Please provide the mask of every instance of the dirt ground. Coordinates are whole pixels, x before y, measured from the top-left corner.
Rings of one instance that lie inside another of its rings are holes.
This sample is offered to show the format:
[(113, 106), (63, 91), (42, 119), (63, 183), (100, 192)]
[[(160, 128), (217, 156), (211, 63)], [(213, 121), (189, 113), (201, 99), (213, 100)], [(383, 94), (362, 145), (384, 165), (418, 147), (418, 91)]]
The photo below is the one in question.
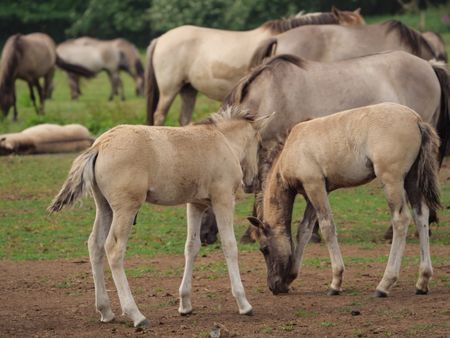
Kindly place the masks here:
[[(238, 316), (236, 304), (231, 294), (228, 276), (223, 265), (223, 256), (219, 252), (197, 259), (193, 285), (193, 299), (194, 313), (186, 318), (177, 314), (177, 294), (183, 268), (183, 256), (166, 256), (153, 258), (135, 257), (126, 260), (130, 284), (139, 307), (151, 322), (151, 328), (143, 331), (133, 328), (130, 321), (121, 315), (116, 292), (109, 273), (107, 283), (116, 317), (116, 322), (105, 324), (99, 322), (99, 317), (94, 308), (94, 289), (88, 259), (22, 262), (0, 261), (0, 337), (132, 337), (136, 336), (187, 337), (208, 337), (218, 323), (220, 327), (220, 336), (265, 337), (276, 336), (297, 337), (301, 335), (326, 337), (409, 336), (450, 337), (450, 260), (442, 259), (434, 265), (434, 276), (429, 295), (419, 297), (413, 293), (418, 267), (412, 256), (418, 256), (418, 246), (414, 244), (407, 245), (400, 280), (388, 298), (381, 299), (371, 296), (384, 270), (385, 263), (378, 263), (378, 257), (388, 255), (389, 244), (380, 244), (370, 249), (353, 246), (342, 246), (343, 257), (358, 257), (346, 262), (344, 292), (339, 296), (327, 296), (326, 292), (331, 276), (327, 250), (323, 244), (312, 244), (307, 247), (306, 258), (320, 257), (324, 259), (317, 265), (309, 264), (303, 268), (299, 279), (295, 281), (289, 294), (280, 296), (273, 296), (266, 286), (266, 270), (262, 255), (258, 252), (240, 254), (241, 273), (248, 298), (254, 309), (254, 316)], [(450, 250), (444, 246), (432, 246), (432, 254), (447, 258)], [(219, 337), (217, 328), (212, 334)]]

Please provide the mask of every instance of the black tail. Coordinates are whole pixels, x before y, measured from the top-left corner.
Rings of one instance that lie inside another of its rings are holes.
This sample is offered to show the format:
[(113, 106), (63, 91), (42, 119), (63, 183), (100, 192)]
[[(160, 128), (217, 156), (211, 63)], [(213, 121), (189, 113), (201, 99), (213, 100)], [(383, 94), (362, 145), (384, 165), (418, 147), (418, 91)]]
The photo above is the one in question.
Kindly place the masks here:
[(91, 78), (95, 76), (95, 73), (84, 67), (80, 65), (74, 64), (69, 63), (65, 61), (60, 57), (57, 54), (56, 61), (56, 65), (65, 71), (72, 73), (76, 75), (88, 78)]
[(145, 81), (146, 92), (147, 104), (147, 125), (154, 125), (154, 113), (158, 104), (159, 100), (159, 90), (157, 82), (155, 75), (153, 64), (153, 57), (155, 46), (156, 48), (157, 39), (153, 39), (149, 46), (147, 50), (147, 63)]
[(441, 167), (443, 159), (445, 155), (446, 148), (450, 137), (450, 107), (449, 103), (450, 93), (450, 85), (449, 74), (447, 70), (439, 66), (433, 65), (432, 66), (439, 81), (441, 88), (441, 96), (440, 111), (438, 121), (436, 128), (438, 134), (440, 138), (441, 142), (439, 149), (439, 164)]
[(249, 69), (250, 70), (255, 67), (262, 63), (264, 59), (270, 57), (275, 54), (275, 52), (278, 42), (277, 38), (276, 37), (274, 38), (270, 38), (263, 41), (262, 41), (254, 52), (250, 62), (248, 70)]

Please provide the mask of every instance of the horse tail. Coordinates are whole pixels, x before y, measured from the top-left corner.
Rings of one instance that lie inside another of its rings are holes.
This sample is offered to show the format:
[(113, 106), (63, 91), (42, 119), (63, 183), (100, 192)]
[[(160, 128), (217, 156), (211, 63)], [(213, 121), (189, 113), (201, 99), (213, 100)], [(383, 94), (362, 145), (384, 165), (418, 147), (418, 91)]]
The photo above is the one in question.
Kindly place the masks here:
[(47, 209), (50, 212), (57, 212), (61, 210), (66, 206), (70, 206), (92, 189), (95, 183), (94, 169), (99, 150), (97, 146), (94, 145), (75, 159), (73, 163), (68, 176), (57, 196), (53, 200), (51, 204)]
[(80, 76), (88, 78), (91, 78), (95, 76), (95, 72), (92, 71), (83, 66), (76, 64), (74, 64), (67, 62), (59, 56), (57, 54), (56, 59), (56, 65), (60, 68), (67, 72)]
[(433, 69), (437, 77), (440, 84), (441, 90), (440, 110), (437, 124), (436, 129), (441, 141), (439, 149), (439, 164), (441, 167), (443, 159), (445, 155), (447, 144), (450, 138), (450, 131), (449, 127), (450, 123), (450, 80), (449, 73), (446, 69), (441, 66), (434, 64), (432, 64)]
[(12, 91), (16, 69), (18, 65), (20, 56), (23, 52), (22, 47), (20, 43), (21, 34), (15, 34), (9, 38), (6, 42), (2, 52), (0, 63), (0, 95), (4, 95), (7, 93), (12, 93)]
[(158, 104), (159, 98), (159, 90), (157, 82), (155, 75), (153, 64), (153, 56), (156, 45), (158, 39), (153, 39), (147, 49), (147, 61), (145, 78), (145, 82), (147, 103), (147, 125), (154, 125), (154, 113)]
[(277, 47), (278, 41), (279, 40), (275, 37), (276, 38), (269, 38), (261, 42), (254, 52), (250, 61), (249, 67), (248, 69), (250, 70), (263, 62), (264, 59), (273, 55), (274, 55)]

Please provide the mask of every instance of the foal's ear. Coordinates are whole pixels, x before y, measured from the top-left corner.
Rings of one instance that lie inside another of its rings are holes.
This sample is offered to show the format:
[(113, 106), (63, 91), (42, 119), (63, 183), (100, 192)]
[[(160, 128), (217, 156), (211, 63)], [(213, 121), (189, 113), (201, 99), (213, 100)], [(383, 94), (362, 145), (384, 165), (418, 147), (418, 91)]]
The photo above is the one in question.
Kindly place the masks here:
[(333, 5), (331, 9), (331, 12), (338, 18), (340, 17), (341, 11), (338, 9)]
[(360, 7), (358, 8), (357, 9), (352, 12), (359, 15), (360, 15), (361, 11), (361, 8)]
[(247, 219), (251, 224), (252, 225), (259, 229), (264, 230), (264, 223), (258, 219), (259, 218), (252, 216), (248, 216)]
[(253, 125), (256, 130), (260, 130), (264, 129), (267, 125), (273, 118), (275, 116), (276, 112), (271, 112), (273, 113), (267, 114), (258, 118), (253, 121)]

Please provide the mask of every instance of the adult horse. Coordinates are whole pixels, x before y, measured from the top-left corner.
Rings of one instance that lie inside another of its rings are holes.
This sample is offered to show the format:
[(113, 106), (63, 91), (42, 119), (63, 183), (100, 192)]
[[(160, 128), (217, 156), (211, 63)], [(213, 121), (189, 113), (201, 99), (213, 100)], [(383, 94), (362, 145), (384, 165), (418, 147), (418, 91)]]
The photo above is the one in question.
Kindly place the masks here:
[[(20, 79), (24, 80), (28, 85), (32, 102), (37, 113), (44, 113), (45, 107), (45, 99), (50, 97), (53, 87), (53, 80), (55, 65), (63, 69), (79, 74), (84, 74), (84, 69), (70, 63), (56, 55), (54, 41), (47, 35), (43, 33), (32, 33), (28, 35), (16, 34), (8, 38), (2, 52), (0, 64), (0, 107), (5, 117), (13, 106), (13, 121), (17, 120), (18, 110), (17, 112), (15, 80)], [(38, 109), (34, 93), (34, 88), (36, 88), (38, 93), (40, 104)], [(44, 78), (44, 82), (43, 87), (39, 81), (40, 78)]]
[[(127, 61), (125, 55), (116, 46), (112, 46), (109, 42), (106, 42), (86, 37), (82, 38), (68, 40), (58, 45), (56, 50), (58, 55), (67, 61), (85, 68), (89, 71), (85, 77), (89, 78), (102, 71), (106, 71), (110, 81), (111, 87), (111, 93), (108, 100), (113, 100), (115, 95), (120, 96), (123, 101), (125, 98), (123, 84), (118, 73), (120, 69), (128, 67)], [(79, 76), (69, 71), (68, 73), (72, 99), (77, 99), (81, 93), (79, 85)]]
[(146, 81), (147, 111), (147, 124), (163, 125), (168, 111), (175, 96), (180, 92), (182, 103), (180, 118), (180, 124), (184, 125), (190, 122), (197, 92), (202, 92), (211, 99), (222, 101), (235, 85), (246, 73), (253, 53), (258, 44), (265, 39), (301, 25), (330, 24), (363, 24), (364, 20), (359, 13), (359, 9), (353, 12), (338, 11), (334, 9), (332, 13), (323, 13), (267, 22), (255, 29), (243, 32), (222, 30), (192, 26), (181, 26), (171, 30), (160, 37), (152, 41), (147, 49)]
[(114, 128), (98, 138), (92, 147), (82, 154), (74, 161), (67, 180), (49, 208), (53, 212), (73, 203), (89, 190), (93, 192), (97, 209), (95, 222), (88, 244), (95, 286), (96, 306), (101, 315), (101, 321), (108, 322), (114, 319), (104, 281), (103, 262), (106, 253), (118, 293), (123, 313), (131, 318), (135, 326), (148, 326), (149, 322), (138, 309), (131, 293), (123, 266), (123, 261), (129, 232), (139, 208), (145, 202), (162, 205), (173, 205), (187, 203), (188, 229), (185, 250), (185, 268), (180, 289), (180, 314), (189, 314), (192, 310), (191, 300), (192, 274), (194, 260), (200, 248), (199, 234), (201, 217), (206, 207), (211, 204), (216, 214), (222, 242), (222, 246), (229, 271), (233, 296), (237, 302), (240, 314), (251, 314), (252, 308), (246, 298), (239, 272), (237, 257), (237, 247), (233, 229), (233, 217), (236, 191), (241, 184), (252, 185), (257, 171), (257, 153), (260, 138), (258, 132), (267, 121), (267, 116), (256, 118), (245, 111), (228, 107), (205, 121), (195, 125), (178, 128), (122, 125)]
[[(414, 221), (420, 237), (420, 261), (419, 278), (416, 285), (416, 294), (428, 294), (428, 284), (433, 272), (429, 247), (428, 228), (428, 216), (440, 207), (438, 183), (438, 163), (437, 158), (439, 139), (431, 125), (422, 121), (416, 113), (407, 107), (392, 102), (358, 108), (305, 122), (296, 125), (289, 134), (285, 145), (268, 176), (264, 197), (263, 219), (249, 217), (257, 232), (261, 249), (267, 265), (269, 287), (273, 293), (288, 292), (289, 284), (297, 277), (305, 247), (311, 236), (314, 223), (318, 220), (330, 255), (333, 275), (329, 295), (338, 295), (342, 290), (344, 265), (336, 235), (336, 230), (327, 194), (337, 189), (362, 185), (377, 177), (382, 182), (392, 217), (394, 234), (388, 261), (383, 278), (376, 289), (376, 296), (385, 298), (399, 277), (400, 265), (406, 242), (407, 231), (411, 218), (407, 205), (409, 201), (413, 209)], [(305, 217), (297, 230), (297, 247), (292, 246), (291, 221), (294, 201), (297, 194), (302, 194), (306, 200)]]
[(309, 60), (325, 62), (329, 62), (362, 56), (389, 50), (402, 50), (413, 54), (427, 60), (437, 58), (437, 55), (426, 39), (418, 32), (398, 21), (393, 20), (382, 23), (363, 26), (346, 26), (332, 25), (299, 27), (265, 40), (256, 48), (250, 64), (251, 68), (261, 63), (264, 58), (275, 55), (289, 54)]
[[(260, 154), (259, 173), (260, 182), (264, 182), (265, 175), (272, 165), (272, 159), (277, 155), (272, 152), (278, 143), (283, 143), (290, 129), (297, 123), (349, 109), (384, 102), (393, 102), (405, 105), (418, 112), (424, 120), (436, 128), (441, 140), (440, 157), (442, 161), (449, 136), (449, 101), (450, 93), (449, 76), (447, 70), (403, 51), (392, 51), (330, 63), (323, 63), (308, 61), (289, 55), (283, 55), (272, 58), (266, 63), (258, 67), (240, 81), (224, 102), (224, 104), (234, 104), (255, 113), (264, 114), (275, 111), (277, 115), (261, 133), (263, 149)], [(262, 215), (262, 209), (259, 193), (255, 210), (256, 215)], [(242, 240), (250, 240), (251, 233), (248, 229)], [(256, 186), (254, 191), (261, 192), (261, 186)]]
[(144, 69), (137, 49), (132, 43), (125, 39), (121, 38), (110, 40), (101, 40), (89, 37), (82, 37), (74, 40), (75, 43), (79, 43), (85, 45), (97, 46), (102, 45), (108, 46), (109, 44), (113, 48), (117, 48), (122, 55), (120, 56), (126, 60), (120, 64), (120, 70), (124, 71), (130, 75), (135, 82), (135, 92), (137, 96), (144, 96)]

